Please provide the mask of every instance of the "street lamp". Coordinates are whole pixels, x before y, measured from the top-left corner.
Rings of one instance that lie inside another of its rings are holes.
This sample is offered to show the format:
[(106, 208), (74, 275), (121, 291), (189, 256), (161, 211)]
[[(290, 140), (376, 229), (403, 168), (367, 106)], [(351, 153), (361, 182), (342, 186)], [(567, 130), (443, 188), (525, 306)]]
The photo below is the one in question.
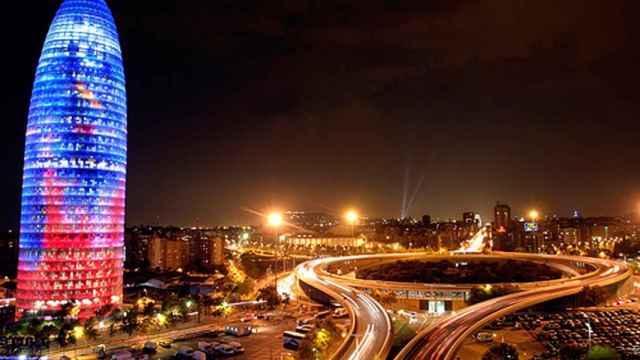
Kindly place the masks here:
[(267, 222), (268, 226), (273, 228), (275, 232), (275, 239), (274, 246), (276, 249), (276, 260), (274, 266), (274, 283), (276, 295), (276, 298), (278, 293), (277, 284), (277, 268), (278, 260), (279, 252), (278, 254), (279, 246), (279, 229), (282, 225), (284, 223), (282, 214), (279, 212), (271, 212), (267, 217)]
[[(529, 211), (529, 217), (532, 222), (536, 223), (539, 218), (540, 215), (538, 211), (539, 210), (533, 209)], [(538, 230), (534, 231), (533, 236), (535, 246), (537, 246), (537, 250), (539, 253), (542, 249), (544, 247), (537, 243), (539, 242), (538, 241), (538, 237), (536, 233), (537, 231)]]
[(530, 210), (529, 215), (530, 219), (535, 222), (536, 221), (538, 220), (540, 215), (538, 211), (534, 209), (532, 210)]
[(345, 219), (347, 223), (351, 225), (352, 238), (354, 236), (355, 236), (354, 232), (354, 228), (355, 226), (358, 222), (359, 218), (359, 214), (355, 210), (351, 209), (352, 210), (348, 210), (345, 214)]

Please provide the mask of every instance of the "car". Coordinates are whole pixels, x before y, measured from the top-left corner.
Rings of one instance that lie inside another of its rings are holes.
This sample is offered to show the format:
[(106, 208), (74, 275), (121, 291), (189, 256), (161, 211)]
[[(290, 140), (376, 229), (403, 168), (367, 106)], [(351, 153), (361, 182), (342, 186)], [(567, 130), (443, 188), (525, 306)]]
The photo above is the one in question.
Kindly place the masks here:
[(253, 328), (250, 326), (242, 324), (238, 325), (229, 325), (225, 326), (225, 333), (229, 335), (236, 336), (236, 337), (249, 336), (252, 332)]
[(338, 308), (333, 311), (332, 317), (337, 319), (347, 317), (349, 314), (347, 310), (343, 308)]
[(308, 333), (314, 330), (315, 326), (313, 325), (301, 325), (303, 326), (298, 326), (295, 331), (301, 333)]
[(248, 322), (252, 321), (256, 319), (256, 315), (252, 313), (247, 313), (249, 314), (245, 314), (240, 320), (242, 322)]
[(215, 351), (219, 354), (225, 356), (235, 355), (236, 353), (235, 349), (232, 347), (226, 344), (221, 344), (215, 347), (214, 346)]
[(129, 351), (123, 350), (125, 351), (121, 351), (111, 354), (111, 360), (128, 360), (133, 359), (133, 355), (131, 351)]
[(300, 341), (296, 339), (292, 338), (289, 338), (285, 337), (283, 341), (283, 347), (287, 349), (296, 351), (299, 349), (300, 345)]
[(493, 342), (494, 338), (493, 334), (488, 332), (479, 332), (476, 336), (476, 338), (479, 342), (484, 343), (488, 343)]
[(143, 351), (146, 353), (155, 353), (157, 350), (157, 343), (150, 341), (149, 341), (144, 344)]
[(207, 353), (203, 351), (198, 350), (193, 352), (192, 357), (193, 360), (207, 360)]
[(237, 355), (245, 352), (245, 350), (241, 343), (235, 342), (229, 342), (228, 345), (233, 348)]
[(186, 347), (181, 349), (176, 353), (176, 357), (181, 358), (191, 358), (194, 352), (194, 351), (192, 348)]
[(411, 318), (415, 318), (418, 316), (417, 312), (404, 310), (400, 310), (399, 309), (398, 314)]
[(296, 324), (297, 326), (306, 325), (314, 322), (315, 320), (316, 319), (312, 317), (308, 317), (306, 318), (298, 319), (296, 322)]

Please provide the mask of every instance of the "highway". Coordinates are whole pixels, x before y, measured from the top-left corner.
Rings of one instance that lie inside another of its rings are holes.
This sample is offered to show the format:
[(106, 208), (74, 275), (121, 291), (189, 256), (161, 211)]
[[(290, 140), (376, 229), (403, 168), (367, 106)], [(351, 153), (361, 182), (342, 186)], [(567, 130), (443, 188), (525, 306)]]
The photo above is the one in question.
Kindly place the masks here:
[[(448, 317), (419, 333), (403, 350), (394, 360), (417, 359), (440, 360), (449, 360), (453, 359), (464, 339), (494, 320), (511, 313), (551, 300), (580, 293), (587, 286), (606, 286), (623, 281), (631, 276), (631, 271), (626, 265), (611, 261), (598, 259), (557, 256), (565, 259), (590, 263), (598, 268), (588, 276), (577, 279), (568, 280), (561, 284), (542, 287), (490, 300), (464, 309)], [(522, 255), (531, 256), (530, 254), (510, 254), (511, 257)]]
[(352, 323), (346, 339), (334, 355), (332, 359), (342, 359), (355, 360), (360, 359), (385, 360), (390, 350), (392, 338), (392, 327), (390, 319), (383, 307), (367, 294), (341, 285), (337, 282), (323, 279), (322, 268), (333, 261), (340, 261), (342, 258), (329, 258), (310, 261), (297, 266), (296, 275), (298, 280), (322, 292), (342, 304), (349, 311)]

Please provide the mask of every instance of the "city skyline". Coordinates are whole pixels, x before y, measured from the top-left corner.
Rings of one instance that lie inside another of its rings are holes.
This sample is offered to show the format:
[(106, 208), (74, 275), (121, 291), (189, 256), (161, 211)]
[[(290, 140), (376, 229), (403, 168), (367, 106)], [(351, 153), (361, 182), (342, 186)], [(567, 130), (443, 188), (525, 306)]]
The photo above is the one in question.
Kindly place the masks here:
[(640, 359), (640, 197), (639, 94), (638, 1), (442, 0), (253, 0), (184, 1), (54, 0), (36, 6), (19, 1), (0, 26), (4, 33), (3, 84), (0, 89), (4, 121), (0, 141), (7, 149), (2, 159), (0, 231), (0, 359), (108, 359), (401, 360)]
[[(470, 209), (488, 218), (496, 201), (508, 202), (516, 213), (535, 207), (546, 213), (570, 214), (575, 208), (587, 215), (622, 215), (638, 212), (640, 173), (635, 163), (640, 149), (635, 145), (638, 128), (635, 60), (639, 54), (633, 42), (638, 29), (631, 15), (639, 4), (624, 0), (608, 5), (570, 1), (557, 6), (539, 2), (501, 2), (496, 13), (489, 6), (462, 1), (410, 2), (402, 5), (357, 1), (341, 9), (334, 0), (314, 7), (306, 3), (261, 7), (258, 2), (187, 5), (163, 0), (151, 7), (129, 2), (111, 2), (122, 29), (131, 100), (128, 224), (153, 223), (195, 225), (256, 223), (255, 217), (243, 208), (324, 209), (339, 213), (345, 206), (357, 206), (370, 216), (399, 217), (403, 214), (453, 218)], [(0, 226), (17, 228), (26, 110), (37, 52), (57, 2), (49, 2), (34, 8), (26, 4), (15, 5), (16, 16), (1, 25), (3, 31), (15, 33), (7, 45), (18, 50), (1, 61), (9, 69), (2, 91), (3, 107), (7, 111), (1, 139), (6, 148), (1, 164), (5, 172), (0, 189), (4, 203)], [(328, 13), (341, 13), (332, 21), (323, 20)]]

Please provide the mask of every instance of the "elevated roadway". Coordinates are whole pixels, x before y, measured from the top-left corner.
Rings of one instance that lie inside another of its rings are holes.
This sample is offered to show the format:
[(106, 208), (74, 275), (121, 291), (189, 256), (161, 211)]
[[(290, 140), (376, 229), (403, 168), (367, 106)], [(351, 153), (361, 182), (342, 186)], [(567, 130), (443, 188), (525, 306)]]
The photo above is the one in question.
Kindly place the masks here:
[[(484, 259), (490, 258), (523, 260), (547, 264), (564, 270), (571, 277), (545, 282), (520, 284), (525, 291), (481, 303), (464, 309), (436, 323), (423, 331), (397, 356), (395, 360), (414, 359), (445, 360), (452, 359), (465, 338), (492, 321), (505, 315), (547, 301), (579, 293), (587, 286), (606, 286), (624, 281), (631, 276), (631, 271), (626, 265), (606, 260), (590, 258), (512, 253), (495, 253), (491, 255), (474, 255), (464, 254), (444, 256), (437, 256), (443, 259), (471, 259), (480, 256)], [(385, 254), (319, 259), (307, 262), (297, 267), (296, 272), (297, 280), (319, 291), (344, 305), (350, 313), (353, 322), (347, 338), (333, 358), (338, 359), (384, 359), (389, 353), (393, 334), (390, 320), (384, 308), (364, 292), (354, 288), (380, 288), (398, 290), (433, 289), (465, 289), (474, 285), (427, 284), (387, 282), (361, 280), (329, 273), (327, 269), (330, 265), (351, 264), (356, 263), (370, 265), (409, 259), (434, 258), (427, 253), (403, 253), (401, 254)], [(587, 265), (592, 270), (581, 276), (573, 270), (577, 264)]]
[[(631, 269), (624, 264), (605, 260), (587, 258), (567, 257), (562, 256), (556, 258), (588, 263), (598, 269), (590, 273), (575, 279), (569, 279), (561, 283), (536, 288), (494, 299), (477, 304), (464, 309), (436, 323), (418, 334), (403, 350), (394, 360), (417, 359), (440, 360), (452, 360), (465, 339), (486, 325), (503, 316), (547, 301), (578, 294), (587, 287), (596, 286), (607, 286), (626, 281), (632, 274)], [(529, 258), (531, 254), (510, 254), (517, 256), (521, 255)]]
[(392, 326), (389, 317), (384, 308), (371, 297), (365, 293), (342, 285), (335, 281), (324, 279), (320, 269), (332, 261), (339, 261), (339, 258), (329, 258), (310, 261), (297, 266), (296, 275), (299, 282), (318, 290), (340, 303), (349, 311), (352, 322), (346, 338), (334, 355), (332, 359), (346, 359), (353, 360), (360, 359), (385, 360), (391, 348), (392, 334)]

